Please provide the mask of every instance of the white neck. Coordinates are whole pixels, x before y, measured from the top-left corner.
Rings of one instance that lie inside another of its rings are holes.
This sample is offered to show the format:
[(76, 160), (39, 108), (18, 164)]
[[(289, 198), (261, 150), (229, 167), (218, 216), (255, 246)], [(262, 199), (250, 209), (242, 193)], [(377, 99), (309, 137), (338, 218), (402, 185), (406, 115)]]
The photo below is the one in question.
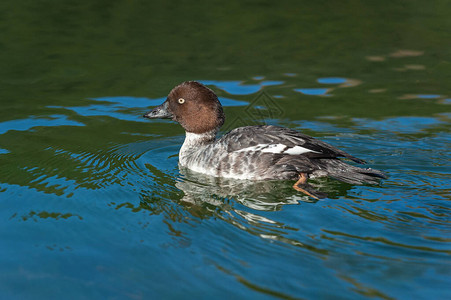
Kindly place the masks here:
[(197, 134), (199, 133), (186, 132), (186, 134), (184, 144), (195, 146), (196, 146), (209, 143), (215, 140), (216, 134), (216, 130), (213, 130), (208, 132)]
[(184, 165), (184, 161), (186, 157), (186, 155), (189, 155), (192, 151), (196, 150), (200, 146), (206, 145), (211, 143), (215, 141), (216, 135), (216, 130), (213, 130), (208, 132), (199, 134), (196, 133), (186, 132), (186, 136), (183, 144), (180, 150), (179, 155), (179, 160), (182, 165)]

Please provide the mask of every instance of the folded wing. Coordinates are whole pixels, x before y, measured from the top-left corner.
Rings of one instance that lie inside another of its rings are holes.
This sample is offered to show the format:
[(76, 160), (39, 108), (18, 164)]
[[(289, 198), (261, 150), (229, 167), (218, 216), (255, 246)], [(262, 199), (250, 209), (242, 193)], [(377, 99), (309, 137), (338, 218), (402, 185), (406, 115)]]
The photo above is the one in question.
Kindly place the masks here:
[(254, 152), (269, 153), (285, 155), (301, 155), (310, 158), (335, 158), (344, 157), (361, 164), (366, 162), (349, 154), (327, 143), (321, 141), (314, 138), (291, 129), (269, 125), (262, 125), (260, 126), (250, 126), (237, 128), (222, 137), (220, 141), (226, 148), (228, 152)]

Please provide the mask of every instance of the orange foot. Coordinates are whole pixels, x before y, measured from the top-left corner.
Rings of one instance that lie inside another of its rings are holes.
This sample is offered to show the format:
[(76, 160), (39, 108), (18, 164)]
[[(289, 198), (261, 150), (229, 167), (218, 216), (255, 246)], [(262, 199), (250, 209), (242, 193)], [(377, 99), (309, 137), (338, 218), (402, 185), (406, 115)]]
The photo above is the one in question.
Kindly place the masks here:
[(294, 189), (307, 195), (317, 200), (319, 200), (319, 198), (313, 195), (304, 189), (299, 186), (301, 186), (306, 184), (308, 177), (306, 173), (300, 173), (300, 177), (299, 179), (293, 186)]

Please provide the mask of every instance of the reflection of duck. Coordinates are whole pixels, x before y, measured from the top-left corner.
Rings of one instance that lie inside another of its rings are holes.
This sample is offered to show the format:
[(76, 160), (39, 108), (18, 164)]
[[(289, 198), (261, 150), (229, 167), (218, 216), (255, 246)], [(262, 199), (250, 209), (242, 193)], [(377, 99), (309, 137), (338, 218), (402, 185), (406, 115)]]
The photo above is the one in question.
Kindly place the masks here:
[[(304, 196), (300, 196), (292, 193), (292, 186), (283, 181), (264, 181), (242, 180), (209, 176), (182, 167), (180, 170), (182, 177), (177, 180), (175, 186), (185, 194), (179, 201), (189, 204), (201, 205), (206, 203), (218, 207), (224, 207), (228, 203), (227, 199), (231, 199), (245, 206), (256, 210), (269, 211), (273, 211), (280, 210), (283, 205), (292, 204), (297, 204), (300, 202), (317, 202)], [(306, 185), (305, 188), (321, 195), (322, 193), (313, 190), (319, 187), (326, 192), (330, 198), (335, 198), (346, 195), (352, 185), (336, 182), (332, 182), (326, 179), (316, 179), (314, 183)]]
[(205, 174), (217, 177), (252, 180), (297, 180), (293, 187), (297, 190), (315, 198), (322, 196), (313, 190), (308, 190), (307, 182), (308, 178), (328, 176), (350, 184), (377, 183), (379, 178), (386, 178), (382, 172), (368, 168), (360, 168), (341, 161), (338, 157), (344, 157), (358, 163), (365, 162), (324, 142), (290, 129), (274, 126), (249, 126), (237, 128), (217, 140), (215, 136), (225, 119), (221, 104), (212, 90), (195, 81), (188, 81), (177, 86), (172, 90), (164, 103), (143, 116), (149, 118), (169, 118), (181, 124), (186, 132), (186, 137), (179, 154), (179, 162), (181, 166)]
[(291, 190), (291, 186), (287, 185), (281, 181), (262, 181), (240, 180), (226, 178), (214, 177), (191, 171), (185, 168), (181, 168), (181, 173), (184, 177), (176, 182), (176, 187), (185, 193), (181, 201), (197, 205), (201, 205), (207, 203), (219, 207), (223, 207), (227, 204), (227, 200), (232, 198), (236, 201), (252, 209), (272, 211), (280, 209), (282, 205), (289, 204), (296, 204), (300, 201), (305, 201), (304, 197), (295, 196), (291, 197), (287, 197), (287, 190)]
[[(301, 230), (300, 228), (292, 225), (286, 214), (274, 214), (270, 212), (282, 210), (285, 205), (298, 204), (305, 206), (315, 205), (317, 201), (294, 191), (289, 183), (285, 181), (260, 181), (242, 180), (214, 177), (191, 171), (185, 168), (180, 168), (180, 176), (168, 176), (163, 173), (156, 177), (157, 185), (161, 186), (165, 185), (165, 189), (159, 190), (154, 188), (140, 191), (139, 208), (130, 203), (121, 204), (117, 207), (125, 206), (135, 211), (146, 210), (153, 214), (162, 216), (177, 244), (172, 244), (178, 247), (184, 247), (189, 246), (191, 242), (189, 234), (179, 227), (176, 223), (187, 223), (196, 226), (205, 220), (213, 219), (221, 221), (253, 236), (257, 236), (266, 240), (276, 241), (309, 250), (323, 255), (327, 250), (319, 248), (307, 238), (300, 239), (293, 234)], [(332, 188), (330, 195), (338, 197), (344, 195), (351, 185), (335, 182), (328, 182), (323, 188)], [(315, 179), (314, 184), (322, 184), (323, 179)], [(153, 168), (151, 172), (158, 171)], [(146, 167), (152, 168), (150, 164)]]

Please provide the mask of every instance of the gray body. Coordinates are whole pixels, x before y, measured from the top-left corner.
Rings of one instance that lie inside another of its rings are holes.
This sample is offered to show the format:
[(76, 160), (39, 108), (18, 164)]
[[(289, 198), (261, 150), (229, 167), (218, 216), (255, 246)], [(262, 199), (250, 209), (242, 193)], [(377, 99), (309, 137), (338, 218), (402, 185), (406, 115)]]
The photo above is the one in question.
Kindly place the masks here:
[(377, 183), (377, 178), (383, 178), (384, 174), (379, 171), (367, 168), (361, 168), (347, 164), (338, 158), (343, 157), (362, 163), (364, 162), (330, 145), (290, 129), (274, 126), (247, 126), (233, 130), (217, 140), (214, 140), (214, 133), (198, 134), (188, 134), (180, 152), (179, 160), (182, 167), (186, 167), (194, 171), (213, 176), (238, 179), (263, 180), (293, 180), (298, 178), (300, 173), (304, 173), (312, 177), (318, 177), (329, 176), (342, 181), (354, 184), (371, 183)]

